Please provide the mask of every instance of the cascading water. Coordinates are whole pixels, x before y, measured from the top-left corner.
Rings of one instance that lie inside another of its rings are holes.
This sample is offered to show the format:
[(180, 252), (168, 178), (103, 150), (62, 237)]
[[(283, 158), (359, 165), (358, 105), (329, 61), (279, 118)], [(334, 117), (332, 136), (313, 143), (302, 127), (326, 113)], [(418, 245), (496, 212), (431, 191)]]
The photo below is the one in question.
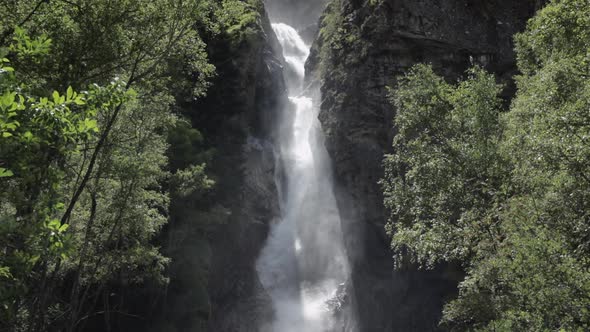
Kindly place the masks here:
[(257, 269), (262, 283), (272, 299), (275, 313), (274, 320), (260, 328), (265, 332), (322, 332), (334, 330), (334, 306), (339, 290), (348, 277), (348, 267), (343, 249), (339, 215), (334, 196), (328, 156), (324, 146), (318, 117), (318, 108), (313, 101), (319, 94), (319, 89), (303, 90), (305, 62), (309, 54), (309, 49), (295, 29), (285, 24), (277, 23), (272, 26), (282, 46), (287, 68), (285, 73), (291, 104), (283, 112), (284, 123), (277, 124), (282, 128), (279, 147), (277, 152), (284, 166), (284, 180), (276, 182), (282, 184), (281, 207), (281, 220), (272, 226), (268, 239), (257, 262)]

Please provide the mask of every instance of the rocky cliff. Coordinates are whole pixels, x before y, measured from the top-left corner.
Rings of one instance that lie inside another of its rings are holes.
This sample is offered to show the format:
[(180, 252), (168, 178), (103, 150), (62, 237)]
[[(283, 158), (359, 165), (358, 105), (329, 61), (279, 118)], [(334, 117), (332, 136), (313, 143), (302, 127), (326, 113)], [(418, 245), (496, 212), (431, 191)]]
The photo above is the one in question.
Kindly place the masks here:
[[(384, 226), (387, 219), (378, 182), (382, 175), (381, 161), (389, 151), (395, 130), (391, 124), (396, 112), (386, 100), (387, 86), (395, 86), (396, 79), (415, 63), (429, 62), (450, 80), (460, 77), (471, 63), (478, 63), (497, 74), (498, 79), (507, 83), (506, 98), (512, 94), (510, 78), (515, 70), (511, 36), (522, 29), (540, 3), (534, 0), (521, 1), (495, 0), (480, 3), (470, 1), (332, 0), (320, 20), (319, 31), (306, 67), (311, 82), (321, 85), (322, 99), (320, 116), (335, 173), (337, 198), (341, 214), (347, 252), (352, 265), (352, 276), (347, 288), (356, 317), (341, 317), (351, 332), (357, 324), (359, 331), (423, 331), (436, 330), (444, 301), (454, 294), (458, 277), (448, 266), (432, 271), (409, 269), (395, 271)], [(227, 218), (208, 235), (201, 233), (174, 237), (185, 242), (176, 244), (180, 250), (172, 255), (174, 272), (170, 287), (168, 320), (175, 322), (176, 330), (188, 330), (197, 327), (211, 331), (257, 331), (260, 322), (272, 315), (269, 300), (258, 279), (254, 264), (267, 235), (269, 223), (280, 215), (274, 176), (282, 169), (273, 156), (277, 112), (286, 101), (281, 51), (261, 3), (258, 23), (254, 33), (243, 39), (219, 38), (207, 41), (211, 61), (216, 65), (218, 74), (205, 99), (186, 104), (193, 126), (200, 129), (215, 152), (209, 166), (217, 181), (216, 192), (209, 200), (220, 203)], [(309, 30), (309, 41), (317, 31), (314, 14), (324, 6), (324, 2), (304, 1), (294, 5), (288, 0), (268, 0), (269, 11), (278, 19), (291, 18), (291, 23)], [(195, 277), (203, 276), (203, 267), (208, 278), (195, 283)], [(298, 8), (297, 13), (284, 14), (292, 8)]]
[[(197, 201), (174, 207), (166, 252), (171, 258), (171, 280), (166, 297), (164, 325), (166, 331), (257, 331), (258, 321), (272, 314), (269, 300), (261, 286), (255, 268), (255, 262), (269, 230), (269, 223), (279, 215), (278, 197), (274, 173), (281, 171), (274, 158), (276, 112), (287, 99), (282, 70), (282, 53), (261, 1), (249, 1), (256, 16), (254, 23), (235, 31), (233, 35), (221, 33), (205, 36), (209, 58), (216, 68), (216, 76), (208, 90), (206, 97), (198, 99), (187, 98), (182, 111), (203, 134), (203, 145), (209, 149), (207, 163), (208, 173), (216, 182), (212, 192)], [(193, 225), (210, 224), (206, 229)]]
[(215, 108), (219, 113), (210, 134), (218, 151), (214, 166), (221, 195), (231, 215), (224, 226), (217, 229), (210, 239), (212, 246), (211, 267), (208, 287), (212, 306), (208, 331), (258, 331), (259, 322), (272, 314), (270, 301), (260, 283), (255, 267), (256, 260), (267, 236), (270, 222), (279, 216), (278, 194), (275, 184), (275, 173), (281, 170), (274, 157), (276, 112), (287, 99), (282, 70), (282, 52), (264, 9), (261, 4), (259, 26), (254, 35), (234, 46), (227, 53), (215, 45), (210, 45), (217, 57), (218, 79), (206, 101), (206, 107)]
[(420, 271), (413, 269), (394, 271), (389, 244), (384, 228), (387, 218), (378, 181), (382, 176), (382, 158), (389, 151), (395, 130), (391, 124), (396, 112), (386, 99), (387, 87), (395, 86), (397, 77), (404, 74), (413, 64), (424, 62), (431, 63), (436, 70), (450, 80), (460, 77), (471, 63), (477, 63), (496, 73), (499, 80), (507, 83), (506, 97), (513, 93), (509, 79), (516, 70), (512, 41), (513, 34), (523, 29), (527, 19), (533, 15), (541, 2), (532, 0), (524, 1), (499, 0), (481, 1), (453, 0), (445, 1), (423, 0), (414, 1), (394, 0), (335, 0), (330, 3), (321, 20), (321, 29), (307, 64), (307, 72), (314, 72), (313, 78), (321, 85), (322, 99), (320, 118), (326, 137), (326, 144), (333, 161), (337, 186), (337, 197), (341, 211), (343, 232), (353, 271), (349, 287), (357, 314), (361, 331), (423, 331), (436, 330), (444, 299), (454, 295), (457, 279), (447, 266), (434, 271)]

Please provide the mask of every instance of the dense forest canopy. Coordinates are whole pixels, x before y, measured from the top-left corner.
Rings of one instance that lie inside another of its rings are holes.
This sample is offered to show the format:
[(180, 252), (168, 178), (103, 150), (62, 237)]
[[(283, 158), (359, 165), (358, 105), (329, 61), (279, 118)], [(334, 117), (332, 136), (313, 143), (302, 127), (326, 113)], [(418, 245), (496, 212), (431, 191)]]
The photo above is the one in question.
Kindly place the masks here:
[(397, 132), (393, 144), (395, 152), (385, 158), (386, 176), (382, 182), (385, 195), (385, 205), (392, 211), (388, 228), (399, 265), (418, 264), (428, 269), (444, 263), (460, 264), (467, 275), (460, 285), (459, 296), (445, 306), (442, 324), (452, 330), (515, 331), (584, 331), (590, 328), (589, 218), (590, 186), (588, 171), (590, 167), (590, 80), (590, 5), (586, 0), (552, 1), (529, 22), (526, 31), (515, 36), (518, 64), (521, 74), (516, 77), (517, 93), (509, 106), (499, 98), (502, 87), (497, 85), (494, 76), (477, 67), (470, 70), (463, 81), (449, 84), (426, 65), (419, 65), (399, 81), (399, 86), (391, 91), (391, 100), (398, 112), (395, 121)]

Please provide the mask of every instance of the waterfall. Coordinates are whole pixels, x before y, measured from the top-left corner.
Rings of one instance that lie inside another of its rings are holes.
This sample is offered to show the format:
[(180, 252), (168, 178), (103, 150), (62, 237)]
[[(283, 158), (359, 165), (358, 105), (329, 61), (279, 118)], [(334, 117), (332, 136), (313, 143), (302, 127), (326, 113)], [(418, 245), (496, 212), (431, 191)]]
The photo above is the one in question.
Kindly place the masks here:
[(319, 89), (303, 90), (305, 72), (304, 65), (309, 53), (309, 48), (294, 28), (284, 23), (276, 23), (272, 25), (282, 47), (286, 63), (285, 74), (290, 104), (283, 112), (284, 123), (276, 124), (282, 128), (277, 152), (284, 167), (284, 178), (277, 182), (281, 188), (281, 219), (271, 226), (270, 234), (257, 262), (256, 267), (262, 283), (272, 300), (275, 314), (274, 319), (260, 329), (265, 332), (323, 332), (335, 329), (333, 316), (338, 295), (347, 279), (349, 272), (343, 247), (339, 213), (334, 196), (331, 170), (318, 119), (319, 106), (314, 101), (319, 94)]

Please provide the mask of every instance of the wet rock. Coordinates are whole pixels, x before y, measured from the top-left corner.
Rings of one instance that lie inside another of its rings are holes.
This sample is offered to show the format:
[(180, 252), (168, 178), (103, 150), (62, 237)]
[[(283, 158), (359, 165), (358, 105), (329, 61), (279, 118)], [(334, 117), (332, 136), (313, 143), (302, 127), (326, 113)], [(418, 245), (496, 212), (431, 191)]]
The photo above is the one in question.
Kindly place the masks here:
[[(213, 147), (212, 159), (207, 165), (208, 171), (216, 181), (213, 196), (204, 198), (222, 207), (227, 215), (223, 224), (214, 224), (208, 232), (199, 236), (185, 236), (185, 244), (179, 244), (183, 249), (183, 256), (204, 256), (200, 262), (181, 263), (182, 259), (173, 260), (172, 265), (178, 264), (176, 271), (172, 276), (171, 287), (174, 294), (168, 296), (169, 315), (168, 320), (174, 323), (179, 331), (257, 331), (262, 321), (267, 321), (272, 314), (270, 299), (261, 285), (254, 265), (267, 236), (271, 222), (279, 216), (278, 192), (275, 182), (275, 173), (280, 171), (281, 166), (277, 164), (274, 152), (278, 111), (288, 101), (283, 76), (283, 64), (282, 51), (264, 10), (255, 34), (245, 40), (237, 41), (214, 36), (207, 43), (210, 60), (216, 67), (217, 76), (209, 89), (206, 97), (185, 106), (194, 126), (202, 132), (208, 146)], [(205, 288), (198, 296), (191, 293), (196, 287), (190, 281), (191, 275), (206, 275)], [(203, 237), (209, 245), (196, 248), (194, 253), (185, 249), (191, 247), (190, 240), (203, 241)], [(204, 324), (200, 326), (194, 322), (197, 315)], [(203, 268), (208, 269), (203, 273), (190, 271)], [(198, 297), (204, 304), (195, 303)], [(204, 215), (197, 218), (208, 218), (213, 216)]]

